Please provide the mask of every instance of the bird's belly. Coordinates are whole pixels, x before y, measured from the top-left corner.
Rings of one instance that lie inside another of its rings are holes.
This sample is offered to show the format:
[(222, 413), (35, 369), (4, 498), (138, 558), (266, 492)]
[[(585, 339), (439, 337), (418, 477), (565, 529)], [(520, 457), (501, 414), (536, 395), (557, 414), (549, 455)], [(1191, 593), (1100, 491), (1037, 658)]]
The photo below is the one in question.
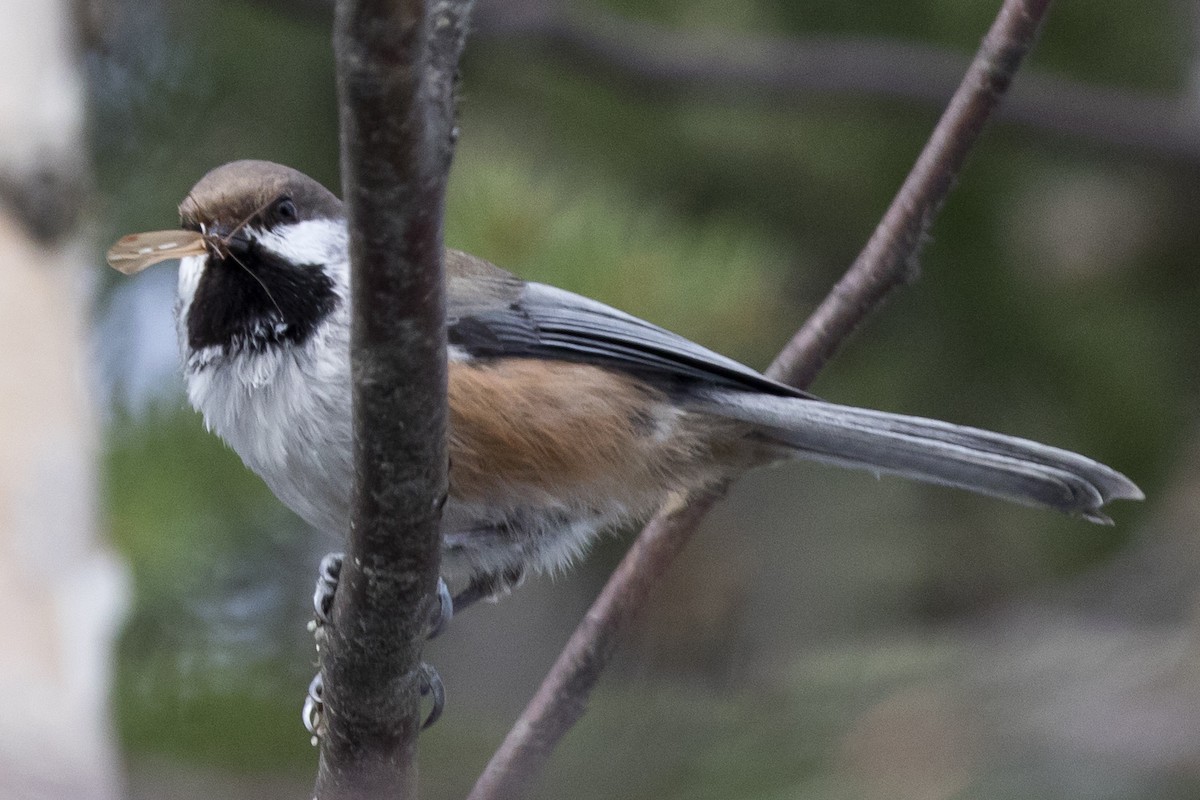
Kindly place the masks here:
[(622, 522), (621, 515), (607, 516), (593, 512), (563, 508), (533, 507), (513, 509), (506, 518), (496, 518), (494, 509), (476, 508), (452, 500), (447, 505), (443, 521), (442, 574), (453, 583), (460, 583), (482, 575), (499, 575), (516, 571), (556, 572), (564, 569), (585, 553), (598, 534)]
[[(559, 571), (584, 552), (599, 532), (647, 517), (670, 492), (712, 478), (711, 420), (698, 429), (696, 419), (673, 408), (660, 394), (629, 377), (585, 365), (514, 359), (477, 365), (451, 361), (449, 379), (450, 435), (450, 496), (443, 521), (445, 573), (466, 578), (521, 568), (543, 571)], [(280, 500), (312, 526), (335, 537), (345, 536), (350, 523), (353, 477), (353, 437), (348, 376), (327, 369), (300, 354), (239, 372), (217, 366), (188, 376), (189, 396), (208, 424), (260, 475)]]
[(350, 488), (352, 479), (352, 471), (349, 464), (332, 463), (327, 454), (333, 449), (316, 443), (291, 449), (287, 456), (288, 468), (271, 478), (263, 478), (279, 500), (311, 526), (324, 533), (336, 537), (344, 537), (348, 533), (351, 508)]
[(271, 353), (213, 365), (187, 374), (189, 400), (203, 415), (207, 426), (227, 442), (283, 503), (313, 527), (329, 535), (343, 537), (348, 529), (353, 472), (353, 442), (348, 375), (341, 376), (337, 365), (315, 358), (316, 349), (281, 354)]
[(450, 436), (450, 499), (444, 517), (444, 571), (450, 574), (496, 574), (518, 567), (540, 571), (559, 571), (584, 552), (599, 532), (648, 517), (672, 490), (683, 489), (710, 478), (712, 421), (699, 426), (696, 419), (672, 406), (661, 393), (628, 376), (588, 365), (528, 359), (508, 359), (483, 363), (451, 362), (449, 380)]

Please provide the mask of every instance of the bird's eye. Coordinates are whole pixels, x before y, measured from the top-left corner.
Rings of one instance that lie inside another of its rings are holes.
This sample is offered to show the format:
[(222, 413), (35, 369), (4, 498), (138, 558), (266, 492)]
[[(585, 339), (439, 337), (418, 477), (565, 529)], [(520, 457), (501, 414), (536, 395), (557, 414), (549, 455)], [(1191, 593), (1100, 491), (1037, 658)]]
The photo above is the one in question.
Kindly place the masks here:
[(298, 218), (298, 211), (293, 201), (289, 198), (284, 197), (278, 201), (275, 208), (275, 212), (278, 219), (283, 222), (295, 222)]

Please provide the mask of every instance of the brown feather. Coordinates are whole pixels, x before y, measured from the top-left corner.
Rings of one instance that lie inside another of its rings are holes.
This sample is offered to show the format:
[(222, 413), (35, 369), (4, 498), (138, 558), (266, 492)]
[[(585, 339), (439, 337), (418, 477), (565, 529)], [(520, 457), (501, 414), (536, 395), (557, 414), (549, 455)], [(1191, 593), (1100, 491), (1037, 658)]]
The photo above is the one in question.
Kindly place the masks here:
[(703, 421), (671, 409), (663, 395), (635, 379), (594, 366), (542, 360), (511, 359), (487, 363), (451, 362), (449, 377), (451, 495), (468, 503), (511, 505), (516, 498), (535, 506), (567, 501), (598, 509), (619, 502), (630, 516), (641, 516), (668, 491), (691, 484), (707, 473), (712, 457), (708, 442), (731, 439), (714, 435), (713, 420)]
[(343, 213), (341, 201), (317, 182), (294, 169), (267, 161), (243, 160), (225, 164), (210, 171), (192, 189), (179, 207), (181, 219), (185, 227), (211, 226), (215, 224), (236, 225), (246, 223), (254, 224), (254, 217), (276, 200), (284, 196), (290, 197), (299, 211), (300, 219), (337, 218)]

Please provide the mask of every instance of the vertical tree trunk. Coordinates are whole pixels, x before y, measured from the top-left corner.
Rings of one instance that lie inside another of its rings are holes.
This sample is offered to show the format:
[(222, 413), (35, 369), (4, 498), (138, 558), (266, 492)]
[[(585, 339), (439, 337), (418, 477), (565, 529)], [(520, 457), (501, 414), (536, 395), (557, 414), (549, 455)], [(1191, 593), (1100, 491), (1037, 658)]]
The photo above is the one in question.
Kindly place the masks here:
[(96, 424), (86, 389), (88, 370), (86, 323), (93, 254), (80, 233), (80, 216), (86, 191), (81, 80), (76, 69), (69, 0), (0, 0), (0, 186), (0, 552), (4, 629), (0, 661), (0, 797), (16, 800), (68, 797), (83, 800), (118, 797), (121, 790), (108, 701), (113, 635), (127, 593), (124, 569), (98, 538), (96, 512)]

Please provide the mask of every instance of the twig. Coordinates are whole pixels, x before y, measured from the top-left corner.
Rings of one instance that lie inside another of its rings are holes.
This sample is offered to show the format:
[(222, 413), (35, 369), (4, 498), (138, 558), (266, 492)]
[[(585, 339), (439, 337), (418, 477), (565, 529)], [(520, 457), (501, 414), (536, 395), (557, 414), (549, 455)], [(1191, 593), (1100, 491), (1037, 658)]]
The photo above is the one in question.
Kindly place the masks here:
[[(860, 257), (775, 361), (767, 374), (806, 387), (840, 344), (896, 287), (914, 279), (920, 246), (967, 156), (1034, 40), (1050, 0), (1005, 0), (995, 22), (918, 160)], [(663, 509), (644, 529), (567, 644), (549, 674), (474, 787), (468, 800), (508, 800), (522, 796), (540, 773), (556, 744), (582, 715), (588, 698), (621, 635), (645, 604), (648, 595), (711, 506), (727, 491), (728, 479)]]
[(356, 491), (348, 553), (321, 657), (324, 680), (324, 727), (315, 795), (322, 800), (415, 797), (415, 755), (419, 716), (419, 662), (439, 565), (440, 502), (446, 492), (446, 383), (442, 213), (453, 130), (453, 82), (470, 0), (343, 0), (337, 4), (334, 41), (337, 62), (343, 177), (351, 240), (353, 318), (351, 350), (354, 397)]
[[(613, 13), (543, 0), (490, 0), (480, 3), (475, 40), (513, 41), (539, 48), (566, 64), (616, 80), (635, 91), (683, 93), (724, 102), (753, 103), (801, 103), (815, 96), (855, 96), (893, 101), (940, 110), (947, 104), (968, 64), (967, 55), (931, 45), (880, 38), (844, 37), (790, 37), (725, 34), (718, 38), (622, 17)], [(1035, 72), (1026, 74), (996, 116), (1004, 122), (1153, 157), (1200, 163), (1200, 112), (1186, 95), (1166, 96), (1092, 85)]]
[[(539, 48), (565, 64), (622, 81), (634, 91), (687, 93), (724, 102), (802, 103), (816, 96), (875, 98), (938, 110), (944, 109), (968, 63), (966, 54), (922, 43), (863, 37), (778, 37), (725, 34), (719, 39), (551, 0), (480, 0), (473, 30), (475, 40)], [(1164, 95), (1099, 86), (1028, 70), (996, 116), (1001, 121), (1101, 146), (1107, 154), (1115, 148), (1137, 155), (1200, 164), (1200, 111), (1186, 94)], [(327, 19), (333, 0), (255, 0), (288, 14)]]

